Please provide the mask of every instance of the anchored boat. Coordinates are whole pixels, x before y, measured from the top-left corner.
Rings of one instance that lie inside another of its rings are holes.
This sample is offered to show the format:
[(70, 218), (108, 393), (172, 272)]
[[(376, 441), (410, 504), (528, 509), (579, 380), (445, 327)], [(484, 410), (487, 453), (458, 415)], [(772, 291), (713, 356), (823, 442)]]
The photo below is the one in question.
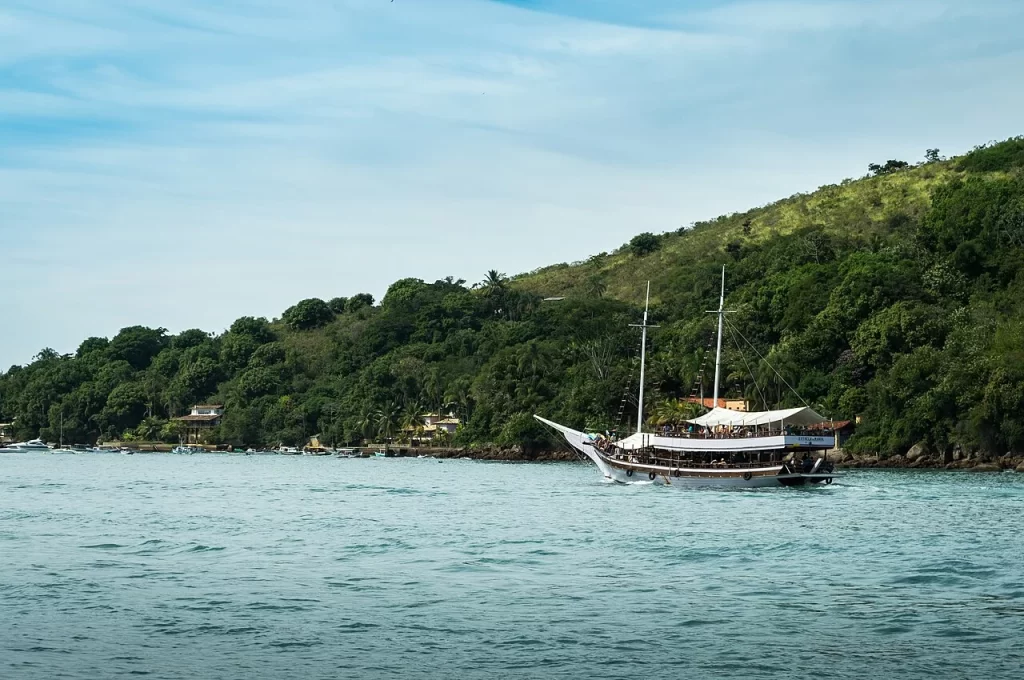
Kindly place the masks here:
[(725, 271), (723, 267), (719, 309), (712, 312), (718, 315), (718, 328), (713, 409), (702, 416), (689, 420), (681, 432), (651, 433), (642, 431), (647, 329), (656, 327), (648, 324), (649, 285), (642, 324), (636, 324), (642, 331), (640, 383), (638, 405), (637, 432), (617, 440), (576, 430), (535, 415), (537, 420), (558, 432), (570, 446), (592, 460), (607, 480), (623, 483), (645, 481), (680, 487), (747, 488), (831, 484), (836, 476), (833, 463), (827, 459), (827, 451), (835, 447), (835, 433), (827, 426), (830, 421), (808, 406), (770, 411), (749, 412), (717, 407), (724, 316)]

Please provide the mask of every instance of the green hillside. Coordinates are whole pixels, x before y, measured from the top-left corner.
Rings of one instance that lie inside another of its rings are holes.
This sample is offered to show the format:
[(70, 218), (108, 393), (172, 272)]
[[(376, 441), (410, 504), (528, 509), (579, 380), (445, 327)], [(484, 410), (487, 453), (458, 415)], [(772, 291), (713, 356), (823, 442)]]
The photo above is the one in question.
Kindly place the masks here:
[(725, 342), (723, 392), (769, 407), (808, 403), (836, 418), (863, 418), (851, 447), (890, 456), (921, 442), (937, 450), (958, 446), (995, 456), (1024, 449), (1024, 137), (979, 148), (960, 158), (911, 166), (892, 161), (872, 175), (671, 233), (639, 235), (617, 251), (507, 279), (493, 271), (475, 287), (450, 279), (429, 283), (413, 279), (398, 280), (376, 306), (369, 296), (302, 301), (275, 320), (241, 318), (219, 337), (195, 329), (171, 336), (161, 329), (128, 328), (111, 339), (89, 338), (73, 356), (44, 350), (32, 364), (0, 374), (0, 421), (14, 420), (18, 437), (56, 438), (62, 415), (67, 440), (129, 438), (177, 440), (174, 417), (198, 401), (225, 403), (228, 411), (212, 440), (242, 446), (301, 443), (312, 433), (339, 444), (399, 436), (427, 411), (450, 410), (464, 420), (453, 444), (523, 446), (528, 452), (552, 444), (529, 416), (539, 412), (568, 424), (602, 430), (630, 426), (639, 336), (627, 324), (637, 321), (644, 283), (651, 280), (654, 323), (648, 368), (649, 416), (658, 423), (686, 417), (676, 398), (690, 395), (701, 378), (713, 339), (713, 318), (703, 312), (716, 305), (721, 266), (727, 267), (729, 324)]

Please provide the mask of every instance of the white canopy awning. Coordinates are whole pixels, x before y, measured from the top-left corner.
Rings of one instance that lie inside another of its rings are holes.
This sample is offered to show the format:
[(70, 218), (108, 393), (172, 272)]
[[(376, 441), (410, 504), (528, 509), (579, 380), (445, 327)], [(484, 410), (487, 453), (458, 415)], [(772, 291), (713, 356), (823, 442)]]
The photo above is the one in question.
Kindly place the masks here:
[(686, 422), (701, 426), (714, 427), (723, 425), (730, 426), (759, 426), (781, 424), (805, 426), (829, 422), (829, 420), (808, 407), (795, 408), (771, 411), (749, 412), (738, 411), (722, 408), (715, 408), (706, 414)]

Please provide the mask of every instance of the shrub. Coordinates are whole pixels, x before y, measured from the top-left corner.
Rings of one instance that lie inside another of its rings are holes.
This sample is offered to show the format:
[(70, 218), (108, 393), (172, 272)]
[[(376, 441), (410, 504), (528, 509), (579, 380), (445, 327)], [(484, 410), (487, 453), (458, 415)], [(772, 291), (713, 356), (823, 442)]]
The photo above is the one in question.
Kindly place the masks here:
[(659, 249), (661, 245), (661, 239), (657, 236), (649, 232), (644, 232), (633, 237), (628, 244), (629, 249), (632, 254), (638, 257), (643, 257)]

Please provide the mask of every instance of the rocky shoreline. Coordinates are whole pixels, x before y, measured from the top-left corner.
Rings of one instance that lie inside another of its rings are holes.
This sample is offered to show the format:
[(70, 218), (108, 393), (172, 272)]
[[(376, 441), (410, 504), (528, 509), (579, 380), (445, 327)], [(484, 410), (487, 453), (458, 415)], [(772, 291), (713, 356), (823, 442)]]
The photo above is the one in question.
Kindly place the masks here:
[(1002, 456), (985, 455), (978, 452), (966, 451), (957, 446), (942, 452), (931, 451), (921, 443), (913, 447), (904, 455), (883, 457), (873, 454), (858, 454), (840, 449), (828, 455), (840, 468), (942, 469), (949, 470), (962, 470), (978, 472), (997, 472), (1008, 470), (1024, 473), (1024, 455), (1009, 453)]

